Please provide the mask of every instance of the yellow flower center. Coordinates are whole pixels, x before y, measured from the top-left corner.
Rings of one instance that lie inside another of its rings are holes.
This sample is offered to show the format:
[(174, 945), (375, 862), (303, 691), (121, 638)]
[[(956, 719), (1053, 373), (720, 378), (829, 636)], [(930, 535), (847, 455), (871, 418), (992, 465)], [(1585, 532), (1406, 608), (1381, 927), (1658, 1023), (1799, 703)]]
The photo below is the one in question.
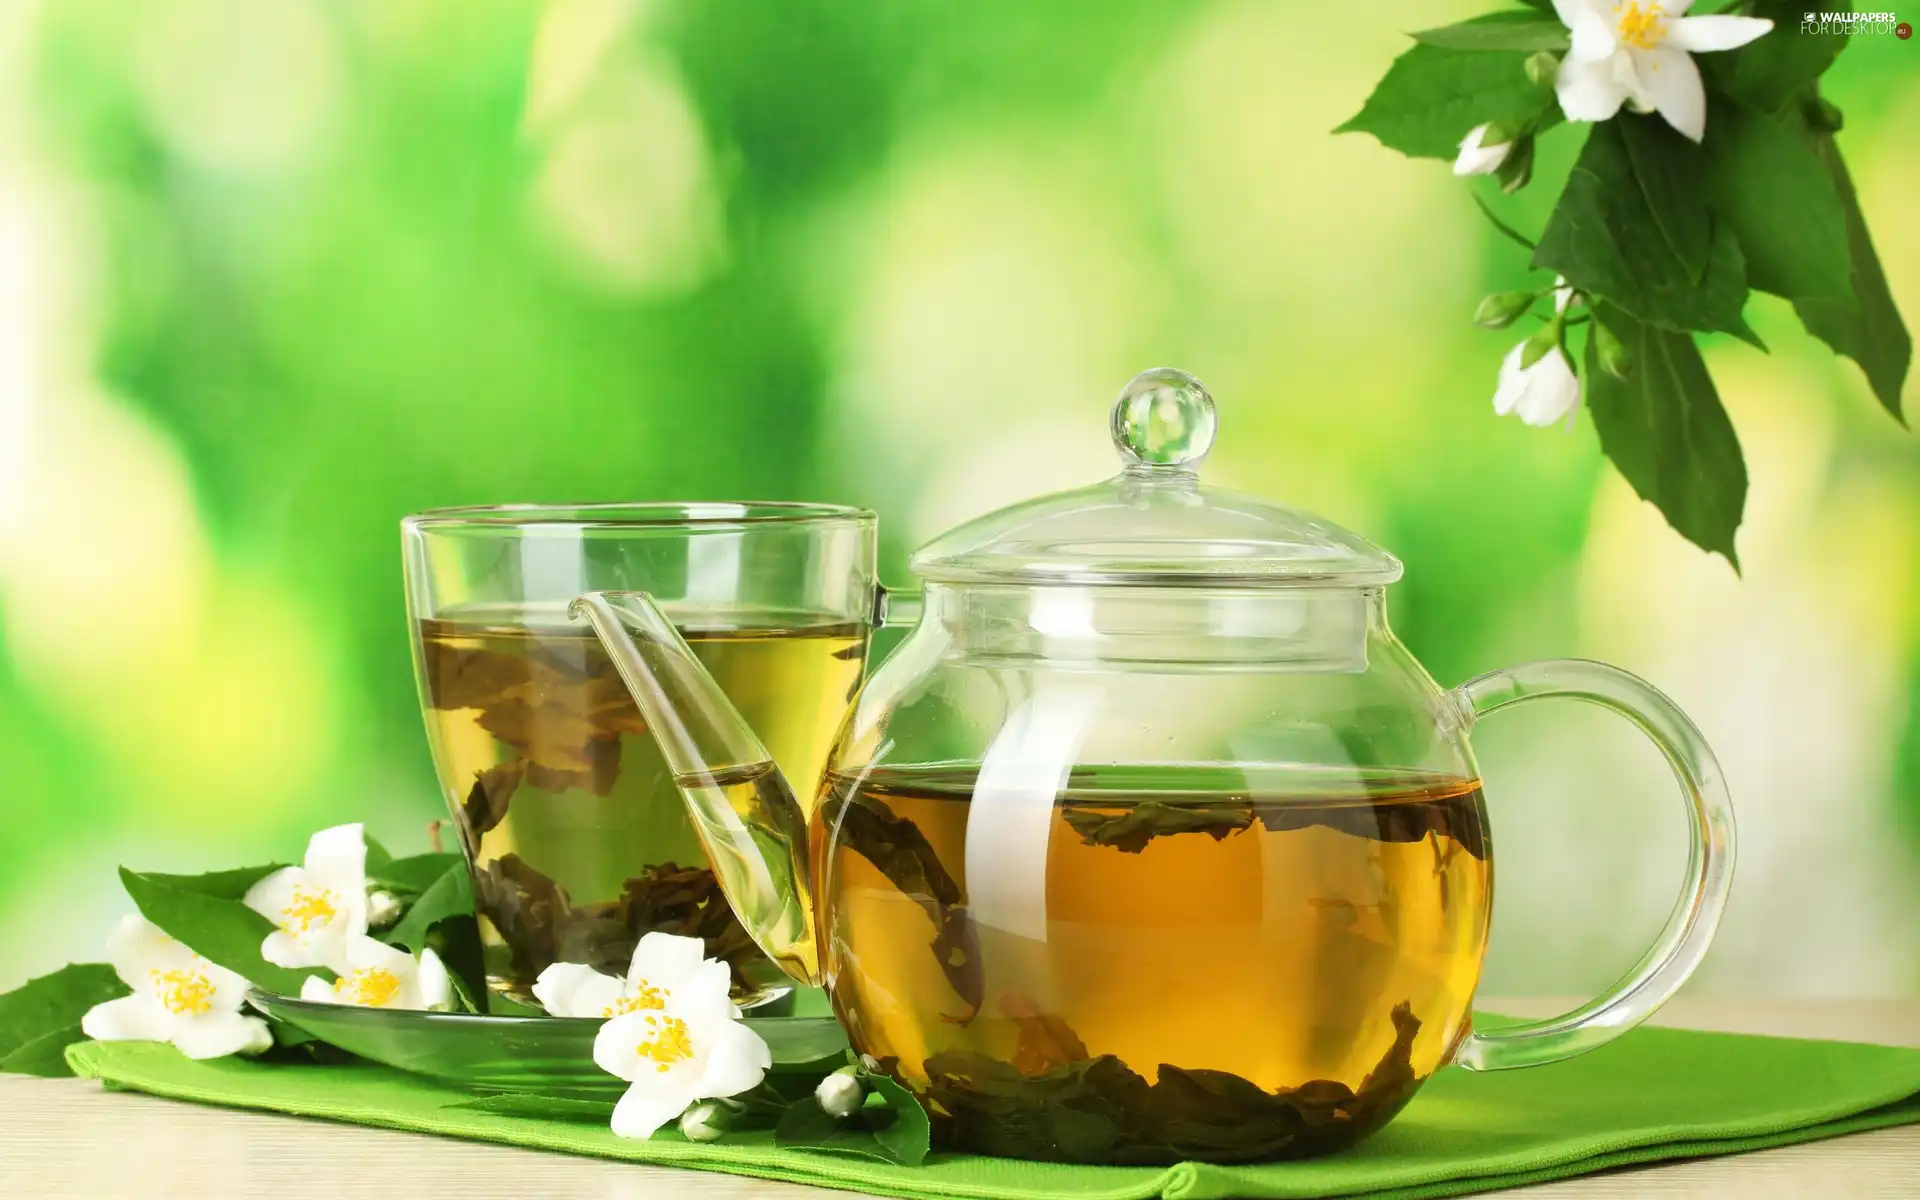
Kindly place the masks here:
[(634, 992), (618, 999), (603, 1011), (602, 1015), (609, 1018), (643, 1010), (660, 1010), (665, 1008), (667, 995), (665, 989), (657, 988), (643, 980), (638, 983)]
[(657, 1072), (665, 1073), (673, 1063), (693, 1057), (693, 1049), (687, 1027), (680, 1018), (648, 1015), (644, 1020), (650, 1031), (648, 1036), (638, 1044), (637, 1053), (641, 1059), (655, 1062)]
[(168, 1009), (178, 1015), (201, 1015), (211, 1010), (216, 988), (206, 974), (196, 971), (179, 969), (164, 971), (154, 969), (149, 971), (157, 998)]
[(1615, 10), (1619, 38), (1625, 43), (1638, 49), (1651, 50), (1664, 39), (1666, 32), (1662, 3), (1656, 2), (1643, 5), (1637, 2), (1616, 5)]
[(282, 911), (281, 929), (288, 934), (307, 933), (314, 925), (331, 922), (337, 914), (333, 893), (328, 889), (311, 889), (305, 886), (295, 886), (290, 902)]
[(394, 1002), (401, 988), (401, 982), (395, 974), (383, 968), (360, 969), (334, 982), (335, 995), (348, 1003), (377, 1008), (386, 1007)]

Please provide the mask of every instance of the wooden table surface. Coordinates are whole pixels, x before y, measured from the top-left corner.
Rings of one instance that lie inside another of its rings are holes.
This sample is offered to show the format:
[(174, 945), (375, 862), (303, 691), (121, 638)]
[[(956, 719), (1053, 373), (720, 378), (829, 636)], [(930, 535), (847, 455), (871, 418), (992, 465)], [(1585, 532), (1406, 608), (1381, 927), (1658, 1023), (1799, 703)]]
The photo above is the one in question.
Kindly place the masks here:
[[(707, 1173), (657, 1168), (267, 1114), (237, 1112), (126, 1093), (105, 1093), (94, 1082), (0, 1076), (0, 1197), (244, 1197), (257, 1200), (407, 1200), (419, 1197), (604, 1200), (660, 1197), (705, 1200), (846, 1200), (848, 1193)], [(1743, 1155), (1620, 1171), (1483, 1195), (1538, 1200), (1688, 1197), (1763, 1198), (1920, 1197), (1920, 1124)], [(1668, 1006), (1655, 1022), (1674, 1026), (1920, 1046), (1920, 1003), (1909, 1001), (1773, 1002), (1681, 999)], [(1488, 1009), (1535, 1016), (1565, 1008), (1549, 1001), (1487, 1001)]]

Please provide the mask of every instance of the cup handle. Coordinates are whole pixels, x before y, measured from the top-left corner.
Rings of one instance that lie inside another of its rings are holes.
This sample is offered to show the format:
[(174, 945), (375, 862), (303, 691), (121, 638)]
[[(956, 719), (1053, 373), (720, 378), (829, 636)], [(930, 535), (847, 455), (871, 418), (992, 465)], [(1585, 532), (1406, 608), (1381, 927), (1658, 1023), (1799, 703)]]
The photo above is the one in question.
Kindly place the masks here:
[(1531, 1066), (1568, 1058), (1601, 1046), (1641, 1023), (1674, 994), (1703, 958), (1725, 906), (1734, 866), (1735, 828), (1731, 802), (1717, 761), (1692, 720), (1649, 683), (1619, 668), (1588, 660), (1547, 660), (1492, 672), (1468, 681), (1452, 694), (1468, 728), (1478, 719), (1524, 701), (1560, 696), (1592, 703), (1622, 715), (1659, 746), (1680, 785), (1692, 832), (1686, 880), (1679, 900), (1654, 945), (1631, 970), (1604, 994), (1563, 1016), (1485, 1032), (1469, 1031), (1451, 1061), (1475, 1071)]

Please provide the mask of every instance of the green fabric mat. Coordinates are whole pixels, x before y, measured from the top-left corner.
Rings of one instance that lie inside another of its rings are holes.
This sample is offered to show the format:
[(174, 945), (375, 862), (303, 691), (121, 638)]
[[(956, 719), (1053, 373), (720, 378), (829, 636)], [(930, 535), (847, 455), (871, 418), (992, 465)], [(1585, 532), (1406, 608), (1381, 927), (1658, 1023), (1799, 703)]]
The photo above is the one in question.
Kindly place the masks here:
[(766, 1134), (737, 1135), (720, 1144), (699, 1145), (674, 1136), (646, 1142), (624, 1141), (597, 1125), (445, 1109), (468, 1094), (374, 1065), (265, 1065), (234, 1059), (194, 1063), (162, 1043), (80, 1043), (67, 1052), (75, 1071), (117, 1087), (183, 1099), (455, 1136), (565, 1152), (742, 1174), (905, 1197), (1020, 1198), (1168, 1198), (1371, 1196), (1406, 1198), (1456, 1195), (1663, 1159), (1732, 1153), (1920, 1120), (1920, 1050), (1644, 1028), (1583, 1057), (1550, 1066), (1485, 1075), (1443, 1070), (1390, 1126), (1354, 1150), (1314, 1160), (1236, 1167), (1184, 1164), (1166, 1168), (1081, 1167), (937, 1153), (921, 1168), (901, 1168), (863, 1159), (773, 1148)]

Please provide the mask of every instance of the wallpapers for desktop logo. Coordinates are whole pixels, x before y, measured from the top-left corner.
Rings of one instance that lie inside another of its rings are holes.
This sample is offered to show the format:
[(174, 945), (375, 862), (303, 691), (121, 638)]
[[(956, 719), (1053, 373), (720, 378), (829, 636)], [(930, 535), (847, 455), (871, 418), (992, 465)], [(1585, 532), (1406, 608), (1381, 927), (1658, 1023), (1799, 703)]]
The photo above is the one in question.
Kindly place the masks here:
[(1799, 31), (1802, 35), (1819, 36), (1851, 36), (1891, 35), (1903, 40), (1909, 39), (1913, 31), (1910, 23), (1898, 20), (1892, 11), (1873, 12), (1840, 11), (1836, 12), (1804, 12)]

